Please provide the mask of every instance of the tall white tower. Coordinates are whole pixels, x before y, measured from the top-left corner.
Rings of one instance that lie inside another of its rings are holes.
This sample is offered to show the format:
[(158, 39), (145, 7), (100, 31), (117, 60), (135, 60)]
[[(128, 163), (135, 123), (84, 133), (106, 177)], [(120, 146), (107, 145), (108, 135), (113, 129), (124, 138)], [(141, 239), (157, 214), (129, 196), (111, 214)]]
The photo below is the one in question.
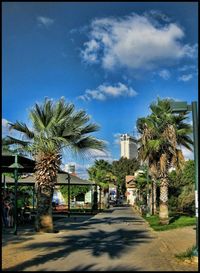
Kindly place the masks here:
[(123, 134), (120, 136), (121, 152), (121, 157), (125, 157), (129, 159), (137, 158), (138, 154), (137, 147), (137, 141), (134, 137), (129, 135), (130, 134)]

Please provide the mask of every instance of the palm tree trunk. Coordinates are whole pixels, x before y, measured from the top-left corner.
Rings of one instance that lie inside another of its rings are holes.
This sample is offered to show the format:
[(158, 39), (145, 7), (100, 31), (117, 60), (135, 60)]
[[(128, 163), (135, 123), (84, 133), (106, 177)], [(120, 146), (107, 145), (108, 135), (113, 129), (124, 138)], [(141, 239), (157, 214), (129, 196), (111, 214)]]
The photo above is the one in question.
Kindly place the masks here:
[(153, 215), (153, 197), (154, 199), (153, 192), (153, 183), (151, 183), (150, 191), (149, 198), (150, 213), (150, 215)]
[(156, 213), (156, 183), (157, 182), (153, 181), (152, 188), (152, 215), (155, 215)]
[(102, 190), (100, 186), (99, 191), (99, 208), (101, 211), (102, 207)]
[(159, 214), (160, 224), (164, 225), (169, 224), (168, 206), (168, 182), (166, 177), (162, 178), (161, 177), (160, 194), (160, 207)]
[(37, 188), (37, 212), (35, 226), (36, 224), (36, 231), (43, 232), (54, 232), (52, 212), (52, 204), (53, 192), (57, 177), (57, 173), (58, 167), (60, 163), (60, 155), (57, 153), (51, 154), (53, 153), (47, 154), (41, 153), (37, 158), (35, 169), (36, 169), (35, 176), (36, 174)]
[(52, 213), (52, 205), (53, 191), (54, 190), (49, 187), (41, 186), (38, 188), (37, 195), (37, 206), (36, 225), (36, 231), (43, 232), (54, 232), (53, 222)]

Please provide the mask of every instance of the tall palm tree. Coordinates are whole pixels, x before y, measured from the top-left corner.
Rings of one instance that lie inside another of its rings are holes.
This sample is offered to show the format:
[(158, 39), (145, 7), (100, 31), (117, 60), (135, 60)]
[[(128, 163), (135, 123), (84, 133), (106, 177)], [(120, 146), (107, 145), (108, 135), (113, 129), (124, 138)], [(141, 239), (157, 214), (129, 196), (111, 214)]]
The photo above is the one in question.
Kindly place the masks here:
[(70, 103), (66, 103), (63, 97), (56, 102), (54, 102), (46, 97), (43, 103), (39, 105), (36, 103), (30, 111), (30, 117), (32, 124), (32, 129), (28, 128), (27, 124), (17, 121), (14, 123), (10, 123), (10, 129), (15, 129), (23, 134), (23, 139), (18, 139), (11, 137), (7, 137), (6, 142), (8, 144), (16, 143), (22, 146), (24, 150), (30, 153), (36, 162), (35, 171), (37, 194), (37, 205), (36, 228), (37, 231), (46, 232), (53, 232), (54, 230), (52, 216), (52, 200), (54, 188), (61, 162), (63, 149), (71, 149), (76, 152), (90, 152), (91, 149), (95, 149), (103, 151), (106, 148), (104, 142), (88, 134), (96, 131), (100, 128), (94, 123), (89, 123), (90, 117), (82, 110), (76, 111), (74, 105)]
[(153, 139), (154, 133), (154, 125), (148, 116), (147, 118), (139, 118), (137, 121), (137, 129), (141, 136), (139, 140), (140, 147), (138, 149), (138, 157), (142, 165), (142, 162), (146, 161), (151, 176), (152, 182), (152, 189), (150, 193), (150, 200), (151, 198), (153, 205), (152, 203), (151, 213), (154, 215), (156, 212), (157, 195), (156, 194), (157, 182), (159, 175), (158, 161), (159, 161), (158, 155), (157, 153), (153, 153), (153, 150), (148, 148), (148, 142)]
[(158, 98), (157, 102), (150, 104), (151, 114), (145, 118), (142, 118), (137, 121), (138, 130), (141, 135), (140, 142), (141, 144), (139, 152), (143, 160), (148, 160), (152, 164), (150, 168), (155, 177), (158, 177), (160, 181), (160, 203), (159, 216), (161, 224), (169, 224), (168, 207), (168, 172), (171, 167), (181, 168), (183, 165), (184, 159), (181, 148), (183, 146), (192, 151), (191, 145), (193, 143), (190, 137), (192, 130), (191, 125), (185, 122), (188, 113), (175, 114), (171, 112), (170, 103), (169, 99), (162, 100)]

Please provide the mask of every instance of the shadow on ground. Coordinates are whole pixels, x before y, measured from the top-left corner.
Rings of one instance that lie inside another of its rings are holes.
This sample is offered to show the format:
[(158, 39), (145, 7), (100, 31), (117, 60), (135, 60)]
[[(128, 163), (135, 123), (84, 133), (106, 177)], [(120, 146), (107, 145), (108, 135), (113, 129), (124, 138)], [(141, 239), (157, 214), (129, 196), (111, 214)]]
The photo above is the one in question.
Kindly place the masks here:
[[(63, 240), (56, 242), (49, 242), (33, 243), (29, 246), (23, 248), (21, 251), (34, 250), (48, 249), (48, 254), (45, 250), (45, 253), (39, 252), (42, 253), (32, 259), (24, 262), (14, 267), (10, 267), (5, 271), (21, 271), (27, 269), (32, 266), (41, 265), (49, 262), (50, 261), (55, 261), (59, 259), (63, 259), (72, 253), (78, 251), (82, 249), (88, 251), (92, 257), (98, 257), (105, 254), (109, 255), (110, 259), (119, 259), (122, 255), (128, 251), (130, 246), (134, 247), (141, 243), (153, 239), (148, 236), (147, 231), (136, 230), (118, 229), (112, 232), (108, 232), (103, 230), (97, 230), (89, 232), (83, 235), (64, 235), (60, 238)], [(78, 270), (78, 267), (73, 270)]]
[[(104, 271), (108, 272), (113, 271), (122, 271), (120, 272), (129, 271), (141, 271), (140, 268), (132, 267), (128, 266), (124, 267), (126, 266), (118, 266), (114, 267), (113, 265), (113, 267), (109, 266), (110, 267), (106, 267), (106, 269)], [(70, 271), (92, 271), (94, 272), (98, 270), (96, 269), (95, 271), (95, 264), (88, 264), (90, 265), (82, 266), (77, 266), (73, 268), (70, 269)], [(43, 269), (43, 271), (50, 271), (47, 269)]]

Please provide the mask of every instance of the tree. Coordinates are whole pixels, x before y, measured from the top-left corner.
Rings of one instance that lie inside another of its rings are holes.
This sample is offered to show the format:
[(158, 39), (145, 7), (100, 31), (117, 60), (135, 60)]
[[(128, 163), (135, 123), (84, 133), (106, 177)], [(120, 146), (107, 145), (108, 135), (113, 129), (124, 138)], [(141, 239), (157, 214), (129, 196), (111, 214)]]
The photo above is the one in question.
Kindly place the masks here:
[(173, 211), (177, 211), (177, 210), (189, 213), (190, 214), (194, 214), (195, 212), (195, 169), (194, 160), (189, 160), (187, 161), (186, 161), (182, 170), (180, 171), (173, 170), (169, 175), (169, 205), (171, 210)]
[(52, 203), (53, 192), (61, 162), (63, 149), (71, 149), (76, 152), (89, 153), (91, 149), (104, 150), (105, 146), (104, 142), (88, 134), (99, 130), (99, 126), (94, 123), (87, 123), (91, 120), (84, 110), (75, 111), (75, 106), (71, 103), (66, 103), (64, 97), (55, 102), (45, 97), (44, 103), (40, 104), (36, 103), (30, 111), (30, 118), (32, 123), (32, 127), (31, 129), (24, 123), (17, 121), (14, 123), (10, 123), (10, 129), (14, 129), (22, 133), (24, 138), (22, 139), (17, 139), (7, 135), (6, 144), (18, 144), (34, 158), (36, 162), (35, 168), (35, 172), (37, 191), (37, 205), (36, 228), (37, 231), (48, 232), (53, 232)]
[(101, 205), (102, 193), (103, 191), (103, 202), (105, 206), (108, 206), (108, 196), (109, 182), (113, 182), (111, 181), (115, 180), (115, 176), (112, 173), (112, 165), (108, 162), (104, 160), (95, 160), (94, 165), (87, 170), (89, 175), (89, 179), (95, 182), (100, 188), (100, 203)]
[[(89, 185), (70, 185), (70, 198), (73, 198), (77, 196), (82, 193), (84, 194), (88, 192), (90, 190), (91, 186)], [(68, 201), (68, 185), (61, 185), (60, 188), (60, 190), (66, 202)]]
[(119, 191), (120, 192), (125, 195), (126, 189), (125, 179), (126, 175), (134, 175), (135, 171), (139, 168), (139, 163), (137, 159), (129, 159), (122, 157), (117, 161), (113, 161), (112, 164), (112, 172), (116, 177), (116, 179)]
[(154, 124), (152, 124), (151, 119), (150, 121), (148, 117), (146, 118), (139, 118), (137, 121), (137, 127), (139, 134), (140, 132), (141, 137), (139, 141), (140, 146), (138, 150), (138, 157), (141, 162), (147, 161), (149, 171), (151, 175), (152, 181), (151, 201), (153, 199), (152, 213), (153, 215), (156, 213), (157, 195), (156, 191), (157, 187), (157, 184), (159, 176), (159, 168), (158, 163), (159, 161), (158, 154), (152, 152), (152, 149), (148, 147), (148, 143), (152, 138), (153, 136)]
[(184, 160), (183, 154), (180, 148), (181, 145), (190, 150), (192, 150), (191, 145), (193, 143), (190, 136), (192, 129), (190, 124), (185, 123), (185, 121), (188, 117), (188, 112), (179, 114), (172, 113), (170, 106), (170, 100), (166, 99), (162, 100), (158, 98), (157, 102), (153, 102), (150, 106), (151, 114), (145, 118), (139, 119), (137, 122), (137, 126), (139, 131), (142, 135), (140, 139), (141, 146), (140, 151), (141, 156), (144, 161), (150, 161), (154, 160), (156, 162), (154, 163), (160, 182), (160, 205), (159, 216), (161, 224), (169, 224), (168, 205), (168, 175), (170, 167), (182, 168)]

